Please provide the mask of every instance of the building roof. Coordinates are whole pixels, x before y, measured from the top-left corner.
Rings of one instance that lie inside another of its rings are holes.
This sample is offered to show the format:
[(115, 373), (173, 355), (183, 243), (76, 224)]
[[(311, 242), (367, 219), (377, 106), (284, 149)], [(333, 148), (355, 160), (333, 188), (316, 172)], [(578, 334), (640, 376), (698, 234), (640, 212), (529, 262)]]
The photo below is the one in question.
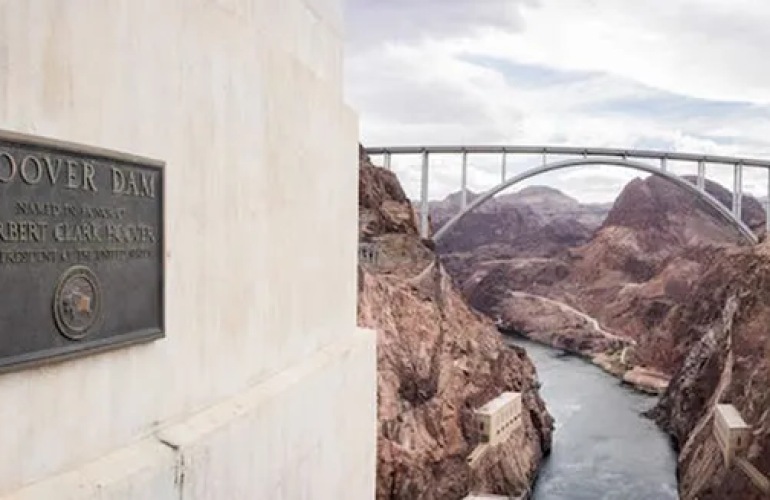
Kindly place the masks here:
[(736, 408), (731, 404), (719, 404), (715, 407), (718, 413), (726, 423), (730, 429), (736, 429), (749, 428)]
[(501, 408), (518, 398), (521, 398), (521, 393), (513, 392), (503, 392), (502, 394), (487, 403), (480, 408), (475, 411), (478, 413), (489, 414), (493, 414)]

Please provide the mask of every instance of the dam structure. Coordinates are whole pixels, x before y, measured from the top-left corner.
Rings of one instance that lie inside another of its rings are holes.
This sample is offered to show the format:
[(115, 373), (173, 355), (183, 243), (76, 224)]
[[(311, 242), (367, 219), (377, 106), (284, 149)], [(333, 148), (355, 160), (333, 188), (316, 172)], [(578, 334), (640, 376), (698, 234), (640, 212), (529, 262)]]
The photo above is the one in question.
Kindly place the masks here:
[(0, 69), (0, 220), (4, 221), (0, 277), (17, 306), (0, 305), (0, 445), (0, 499), (115, 500), (371, 498), (375, 490), (376, 436), (376, 335), (356, 327), (358, 119), (343, 99), (343, 0), (174, 0), (138, 1), (37, 0), (0, 2)]

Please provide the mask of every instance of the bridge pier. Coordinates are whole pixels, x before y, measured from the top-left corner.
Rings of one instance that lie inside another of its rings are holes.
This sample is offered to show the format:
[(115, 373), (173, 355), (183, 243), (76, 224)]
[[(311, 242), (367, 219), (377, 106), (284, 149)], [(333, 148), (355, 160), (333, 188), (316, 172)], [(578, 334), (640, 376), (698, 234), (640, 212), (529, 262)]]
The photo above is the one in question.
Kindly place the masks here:
[(698, 191), (705, 192), (705, 162), (701, 159), (698, 163), (697, 185)]
[(467, 161), (468, 155), (467, 151), (463, 151), (462, 156), (462, 162), (461, 185), (461, 207), (464, 209), (467, 205), (467, 171), (468, 163)]
[(506, 178), (507, 162), (507, 153), (504, 149), (502, 154), (501, 175), (501, 182), (505, 182)]
[(741, 218), (742, 208), (742, 189), (743, 185), (742, 178), (742, 166), (739, 162), (739, 164), (734, 165), (734, 175), (733, 198), (732, 208), (733, 210), (733, 214), (739, 219)]
[(767, 170), (767, 200), (765, 203), (765, 231), (766, 237), (770, 235), (770, 167)]
[(427, 150), (422, 150), (421, 195), (420, 222), (420, 234), (422, 238), (428, 238), (430, 233), (429, 222), (429, 206), (428, 202), (429, 186), (429, 154)]

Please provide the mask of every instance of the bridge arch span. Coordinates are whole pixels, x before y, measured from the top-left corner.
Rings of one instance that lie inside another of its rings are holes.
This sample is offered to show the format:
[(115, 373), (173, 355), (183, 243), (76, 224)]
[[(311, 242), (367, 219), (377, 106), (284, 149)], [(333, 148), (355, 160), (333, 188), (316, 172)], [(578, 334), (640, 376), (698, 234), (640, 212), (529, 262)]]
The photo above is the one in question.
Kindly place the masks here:
[(469, 213), (495, 196), (506, 189), (532, 177), (549, 172), (578, 166), (593, 165), (601, 165), (633, 169), (646, 172), (664, 178), (704, 201), (718, 212), (721, 218), (736, 228), (744, 239), (752, 244), (758, 243), (758, 238), (751, 229), (715, 198), (704, 190), (703, 191), (686, 180), (676, 175), (644, 163), (619, 158), (605, 157), (593, 157), (591, 158), (581, 158), (549, 163), (526, 171), (499, 184), (474, 200), (448, 221), (434, 234), (433, 241), (437, 243), (458, 223)]

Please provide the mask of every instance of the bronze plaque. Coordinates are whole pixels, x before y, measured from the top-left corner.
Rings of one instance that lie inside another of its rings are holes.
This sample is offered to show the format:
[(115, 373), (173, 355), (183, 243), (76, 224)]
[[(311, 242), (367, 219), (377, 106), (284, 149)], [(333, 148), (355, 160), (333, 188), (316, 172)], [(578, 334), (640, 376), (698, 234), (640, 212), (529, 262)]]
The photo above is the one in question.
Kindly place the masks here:
[(0, 282), (2, 286), (0, 305), (0, 370), (8, 370), (159, 338), (164, 335), (164, 237), (163, 216), (164, 170), (161, 162), (94, 148), (0, 132)]

